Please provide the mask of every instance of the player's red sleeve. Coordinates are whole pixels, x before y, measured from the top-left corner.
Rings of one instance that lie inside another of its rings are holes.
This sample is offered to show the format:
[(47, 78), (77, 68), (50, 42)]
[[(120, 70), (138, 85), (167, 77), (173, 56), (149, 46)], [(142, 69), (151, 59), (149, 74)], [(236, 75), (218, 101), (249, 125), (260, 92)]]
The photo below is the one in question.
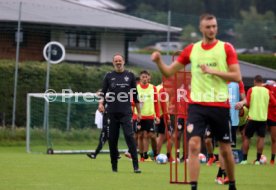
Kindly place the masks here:
[(243, 81), (240, 81), (239, 84), (239, 90), (240, 94), (245, 94), (245, 90)]
[(227, 58), (226, 59), (228, 65), (234, 64), (238, 64), (238, 61), (237, 54), (233, 46), (229, 43), (225, 43), (224, 46)]
[(270, 97), (269, 101), (269, 105), (274, 106), (276, 106), (276, 101), (275, 94), (271, 91), (269, 91), (269, 95)]
[(135, 105), (134, 101), (131, 101), (131, 105), (132, 113), (134, 113)]
[(249, 109), (250, 105), (250, 102), (251, 98), (252, 88), (250, 88), (247, 93), (246, 99), (247, 101), (247, 106)]
[(156, 117), (160, 118), (160, 113), (158, 99), (158, 95), (156, 87), (154, 85), (153, 89), (154, 87), (154, 105)]
[(166, 93), (164, 89), (165, 88), (161, 88), (159, 92), (159, 100), (162, 112), (163, 112), (163, 117), (167, 120), (169, 119), (168, 112), (168, 108), (166, 98), (167, 98), (165, 93)]
[(276, 95), (276, 86), (268, 85), (264, 86), (270, 91), (273, 92), (274, 95)]
[(189, 44), (191, 45), (186, 46), (182, 51), (180, 55), (178, 56), (177, 61), (182, 64), (185, 65), (189, 64), (190, 62), (190, 56), (193, 46), (193, 44)]

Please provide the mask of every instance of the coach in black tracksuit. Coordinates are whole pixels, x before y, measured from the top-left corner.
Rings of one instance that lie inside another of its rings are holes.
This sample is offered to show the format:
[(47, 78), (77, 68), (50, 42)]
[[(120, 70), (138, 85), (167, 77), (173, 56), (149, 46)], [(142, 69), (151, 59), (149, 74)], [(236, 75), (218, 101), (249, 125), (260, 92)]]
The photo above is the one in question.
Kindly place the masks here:
[[(117, 172), (118, 146), (119, 130), (121, 125), (123, 130), (125, 139), (129, 150), (132, 157), (134, 172), (137, 173), (142, 173), (139, 169), (136, 144), (134, 138), (134, 132), (132, 126), (132, 120), (131, 99), (132, 96), (135, 103), (139, 114), (140, 113), (139, 100), (138, 102), (137, 94), (135, 77), (133, 73), (125, 70), (124, 65), (124, 60), (123, 56), (119, 54), (114, 54), (113, 61), (114, 71), (107, 73), (104, 79), (103, 83), (102, 94), (103, 92), (104, 102), (99, 102), (99, 111), (104, 111), (104, 105), (105, 101), (108, 105), (107, 110), (107, 120), (109, 127), (109, 143), (110, 153), (112, 168), (113, 172)], [(108, 93), (108, 97), (105, 97), (106, 93)]]

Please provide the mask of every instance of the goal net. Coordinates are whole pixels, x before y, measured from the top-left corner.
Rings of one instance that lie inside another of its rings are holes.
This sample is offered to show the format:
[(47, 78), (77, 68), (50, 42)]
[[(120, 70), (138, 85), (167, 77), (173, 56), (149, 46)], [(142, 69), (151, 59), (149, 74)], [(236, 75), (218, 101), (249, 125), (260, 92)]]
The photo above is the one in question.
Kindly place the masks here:
[(79, 94), (62, 93), (58, 94), (32, 93), (27, 94), (27, 105), (26, 148), (27, 152), (46, 152), (51, 154), (62, 153), (77, 153), (94, 152), (90, 149), (97, 143), (100, 130), (97, 129), (94, 123), (95, 112), (96, 112), (98, 105), (98, 98), (95, 93)]

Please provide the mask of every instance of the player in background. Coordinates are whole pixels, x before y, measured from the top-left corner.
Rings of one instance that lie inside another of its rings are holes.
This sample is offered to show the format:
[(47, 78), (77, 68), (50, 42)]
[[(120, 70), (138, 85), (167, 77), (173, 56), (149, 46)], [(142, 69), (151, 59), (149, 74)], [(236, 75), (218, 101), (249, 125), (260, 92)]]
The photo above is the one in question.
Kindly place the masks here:
[[(270, 164), (273, 165), (274, 165), (275, 161), (276, 147), (276, 105), (274, 105), (271, 103), (269, 103), (268, 112), (268, 117), (267, 122), (268, 130), (270, 131), (271, 139), (271, 155)], [(270, 80), (266, 82), (264, 86), (268, 89), (274, 98), (276, 99), (276, 82), (271, 80)]]
[[(245, 128), (248, 121), (248, 108), (245, 106), (244, 106), (240, 109), (239, 110), (239, 121), (238, 128), (241, 135), (242, 145), (245, 139)], [(242, 151), (242, 148), (241, 149)]]
[(247, 159), (248, 153), (250, 146), (250, 141), (256, 131), (258, 137), (257, 140), (257, 150), (256, 159), (254, 162), (255, 165), (260, 165), (260, 159), (263, 152), (265, 135), (266, 129), (266, 124), (268, 113), (268, 106), (269, 104), (274, 105), (276, 104), (275, 100), (273, 96), (269, 91), (267, 88), (263, 87), (263, 79), (260, 75), (256, 75), (254, 79), (254, 87), (253, 87), (248, 90), (246, 100), (247, 98), (247, 105), (249, 109), (248, 117), (248, 123), (245, 129), (245, 138), (243, 144), (243, 160), (240, 164), (247, 164)]
[(230, 104), (230, 114), (232, 141), (231, 147), (236, 147), (236, 132), (238, 128), (239, 120), (239, 111), (245, 104), (246, 106), (246, 97), (245, 92), (244, 85), (242, 81), (238, 82), (240, 83), (232, 82), (231, 81), (228, 85), (230, 100), (229, 98)]
[(141, 157), (140, 162), (147, 161), (153, 161), (148, 157), (149, 140), (151, 140), (152, 149), (154, 153), (154, 157), (155, 156), (157, 155), (156, 146), (155, 121), (158, 125), (160, 121), (159, 107), (158, 102), (158, 97), (156, 87), (148, 82), (149, 80), (149, 72), (145, 70), (144, 70), (140, 72), (140, 82), (137, 86), (137, 90), (139, 98), (141, 110), (141, 119), (139, 123), (138, 125), (137, 123), (138, 135), (138, 140), (139, 152)]
[[(186, 90), (188, 89), (185, 89), (184, 85), (180, 85), (182, 86), (178, 88), (177, 93), (178, 94), (177, 101), (177, 121), (176, 126), (177, 124), (177, 130), (174, 131), (174, 135), (173, 139), (177, 139), (175, 147), (176, 145), (177, 154), (176, 152), (177, 161), (183, 162), (185, 158), (184, 151), (184, 149), (188, 150), (187, 142), (188, 142), (187, 138), (186, 137), (186, 142), (183, 141), (185, 140), (180, 137), (183, 137), (184, 139), (184, 129), (185, 119), (186, 115), (185, 115), (187, 107), (188, 107), (188, 101), (189, 91)], [(183, 148), (182, 152), (182, 156), (180, 159), (180, 151), (181, 141), (182, 139)], [(173, 123), (175, 123), (174, 120)], [(186, 147), (183, 146), (187, 145), (186, 146)]]
[[(138, 121), (138, 114), (135, 103), (133, 102), (131, 102), (132, 110), (132, 125), (134, 133), (134, 137), (137, 148), (138, 146), (138, 131), (137, 127)], [(132, 159), (131, 156), (130, 152), (128, 149), (124, 154), (127, 158)], [(136, 84), (139, 84), (140, 80), (140, 77), (136, 77)]]
[[(230, 82), (228, 85), (229, 96), (230, 108), (230, 114), (231, 134), (231, 145), (232, 147), (236, 147), (236, 131), (238, 127), (239, 121), (239, 109), (245, 105), (246, 103), (245, 92), (244, 85), (242, 81), (238, 83), (234, 82)], [(225, 166), (223, 158), (221, 154), (219, 152), (219, 159), (220, 165), (216, 179), (217, 184), (227, 184), (229, 183), (229, 179), (225, 170)], [(222, 179), (222, 176), (224, 176), (224, 179)]]
[[(157, 139), (157, 155), (160, 154), (163, 144), (167, 139), (166, 132), (166, 126), (170, 126), (171, 122), (170, 120), (170, 116), (168, 113), (168, 95), (165, 91), (163, 87), (163, 83), (160, 84), (156, 86), (156, 87), (158, 95), (158, 100), (160, 116), (160, 123), (156, 125)], [(167, 145), (167, 152), (170, 152), (171, 146), (169, 148)]]

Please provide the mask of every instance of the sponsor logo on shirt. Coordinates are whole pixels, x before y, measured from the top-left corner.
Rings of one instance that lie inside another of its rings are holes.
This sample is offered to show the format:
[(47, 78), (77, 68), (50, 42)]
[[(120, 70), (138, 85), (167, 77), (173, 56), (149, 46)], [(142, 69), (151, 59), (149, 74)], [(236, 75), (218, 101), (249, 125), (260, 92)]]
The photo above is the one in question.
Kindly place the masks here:
[(129, 78), (128, 76), (125, 76), (124, 79), (126, 82), (130, 79)]

